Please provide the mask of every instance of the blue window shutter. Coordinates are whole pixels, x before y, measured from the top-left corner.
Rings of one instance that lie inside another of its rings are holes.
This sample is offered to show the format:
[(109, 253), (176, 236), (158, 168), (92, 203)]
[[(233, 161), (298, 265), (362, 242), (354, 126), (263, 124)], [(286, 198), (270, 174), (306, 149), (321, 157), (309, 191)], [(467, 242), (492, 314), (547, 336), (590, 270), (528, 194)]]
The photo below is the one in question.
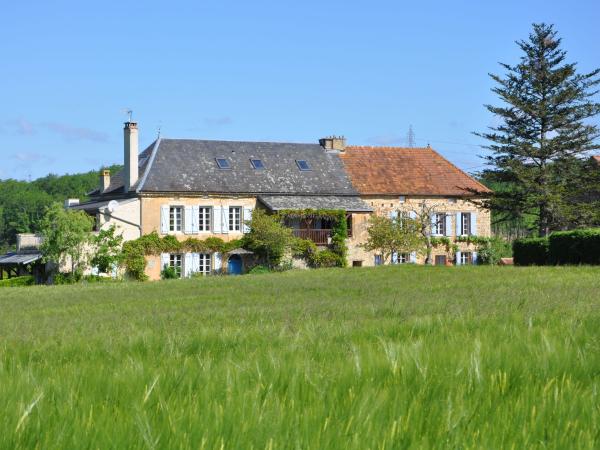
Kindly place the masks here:
[(470, 216), (471, 222), (470, 227), (471, 231), (471, 235), (476, 236), (477, 234), (477, 213), (473, 212), (469, 214), (471, 215)]
[(184, 233), (189, 234), (193, 233), (192, 232), (192, 207), (190, 206), (185, 206), (184, 211), (184, 224), (183, 222)]
[(461, 265), (461, 253), (462, 252), (458, 251), (456, 253), (456, 266)]
[(213, 209), (213, 217), (212, 215), (213, 223), (213, 232), (216, 233), (222, 233), (222, 210), (223, 208), (219, 206), (215, 206)]
[(162, 234), (167, 234), (169, 231), (169, 219), (170, 221), (169, 212), (169, 205), (162, 205), (161, 208), (161, 215), (160, 219), (161, 223), (160, 228)]
[(451, 221), (451, 216), (450, 214), (446, 214), (445, 219), (445, 226), (446, 236), (452, 236)]
[(477, 265), (478, 263), (478, 256), (477, 252), (472, 252), (472, 264)]
[(457, 212), (456, 215), (456, 235), (457, 237), (462, 235), (461, 212)]
[(392, 264), (397, 264), (398, 262), (398, 253), (396, 252), (392, 252), (391, 258), (392, 262)]

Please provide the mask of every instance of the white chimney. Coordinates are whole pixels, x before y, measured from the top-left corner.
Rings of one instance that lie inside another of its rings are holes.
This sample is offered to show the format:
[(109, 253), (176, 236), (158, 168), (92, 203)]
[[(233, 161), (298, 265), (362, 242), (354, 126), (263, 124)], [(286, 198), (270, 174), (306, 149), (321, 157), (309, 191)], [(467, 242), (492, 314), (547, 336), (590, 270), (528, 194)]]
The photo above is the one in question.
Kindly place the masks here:
[(101, 171), (100, 180), (100, 193), (104, 193), (109, 187), (110, 183), (110, 170), (105, 169)]
[(125, 122), (124, 131), (124, 171), (125, 177), (124, 182), (125, 192), (128, 192), (132, 190), (132, 186), (138, 181), (138, 132), (137, 123), (128, 121), (129, 122)]

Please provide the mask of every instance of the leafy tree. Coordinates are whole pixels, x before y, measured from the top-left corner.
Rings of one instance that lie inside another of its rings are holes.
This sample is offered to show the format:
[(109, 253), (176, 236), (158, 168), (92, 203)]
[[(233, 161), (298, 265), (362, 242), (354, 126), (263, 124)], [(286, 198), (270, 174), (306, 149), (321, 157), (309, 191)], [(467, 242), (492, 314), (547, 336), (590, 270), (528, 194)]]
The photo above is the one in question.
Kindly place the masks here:
[(104, 273), (110, 273), (114, 267), (119, 265), (122, 259), (122, 248), (123, 236), (115, 234), (117, 228), (113, 225), (105, 230), (101, 230), (97, 235), (92, 237), (92, 243), (95, 248), (94, 254), (90, 262), (91, 265), (98, 268), (99, 272)]
[(381, 254), (384, 263), (389, 260), (393, 253), (408, 253), (419, 250), (423, 246), (423, 241), (420, 235), (419, 223), (416, 220), (405, 217), (398, 219), (393, 219), (381, 216), (374, 215), (369, 220), (368, 231), (368, 237), (366, 241), (362, 246), (366, 251), (376, 251)]
[(572, 226), (578, 198), (575, 194), (579, 181), (576, 177), (581, 169), (581, 157), (590, 151), (600, 148), (595, 141), (600, 135), (600, 129), (588, 120), (600, 112), (600, 104), (594, 101), (600, 79), (600, 68), (584, 75), (577, 72), (575, 63), (565, 63), (566, 52), (560, 48), (561, 41), (552, 25), (534, 24), (529, 39), (517, 43), (523, 54), (517, 65), (500, 64), (506, 71), (505, 77), (489, 74), (498, 85), (492, 89), (505, 105), (501, 106), (486, 105), (487, 109), (500, 119), (500, 124), (491, 128), (488, 132), (475, 134), (491, 141), (486, 147), (492, 153), (485, 158), (492, 169), (486, 172), (486, 178), (504, 183), (507, 188), (495, 192), (490, 199), (483, 202), (484, 206), (503, 213), (507, 219), (533, 215), (535, 227), (540, 236), (547, 235), (551, 230)]
[(41, 233), (44, 239), (41, 248), (45, 261), (51, 261), (61, 265), (70, 265), (70, 272), (73, 277), (81, 275), (85, 266), (91, 238), (93, 219), (83, 211), (65, 210), (60, 203), (53, 203), (48, 209), (41, 223)]
[(269, 215), (262, 210), (256, 209), (253, 213), (251, 221), (246, 222), (250, 230), (244, 237), (243, 247), (251, 250), (265, 259), (268, 266), (273, 267), (279, 265), (284, 254), (291, 249), (294, 239), (291, 229), (285, 227), (277, 217)]

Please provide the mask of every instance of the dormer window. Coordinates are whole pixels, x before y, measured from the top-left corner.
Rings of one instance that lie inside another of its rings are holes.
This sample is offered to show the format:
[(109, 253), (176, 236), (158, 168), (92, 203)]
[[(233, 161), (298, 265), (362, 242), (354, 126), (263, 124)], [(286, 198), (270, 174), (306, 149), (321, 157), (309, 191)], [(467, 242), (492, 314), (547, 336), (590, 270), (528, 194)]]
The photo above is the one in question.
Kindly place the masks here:
[(298, 167), (301, 171), (309, 171), (311, 170), (310, 166), (306, 160), (296, 160), (296, 163)]
[(251, 164), (254, 169), (258, 170), (262, 170), (265, 168), (264, 164), (261, 159), (250, 159)]
[(219, 169), (231, 169), (231, 164), (229, 164), (229, 160), (226, 158), (216, 158), (217, 162), (217, 166), (219, 166)]

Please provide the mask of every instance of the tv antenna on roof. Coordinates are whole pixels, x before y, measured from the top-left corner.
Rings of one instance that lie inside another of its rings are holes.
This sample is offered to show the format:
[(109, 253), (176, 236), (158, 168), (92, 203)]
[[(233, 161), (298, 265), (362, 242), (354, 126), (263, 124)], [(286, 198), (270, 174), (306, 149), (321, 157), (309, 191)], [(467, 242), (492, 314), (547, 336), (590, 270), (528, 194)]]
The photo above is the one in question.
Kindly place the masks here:
[(132, 113), (133, 113), (132, 109), (126, 108), (122, 109), (122, 111), (128, 115), (128, 122), (131, 122), (132, 120)]

